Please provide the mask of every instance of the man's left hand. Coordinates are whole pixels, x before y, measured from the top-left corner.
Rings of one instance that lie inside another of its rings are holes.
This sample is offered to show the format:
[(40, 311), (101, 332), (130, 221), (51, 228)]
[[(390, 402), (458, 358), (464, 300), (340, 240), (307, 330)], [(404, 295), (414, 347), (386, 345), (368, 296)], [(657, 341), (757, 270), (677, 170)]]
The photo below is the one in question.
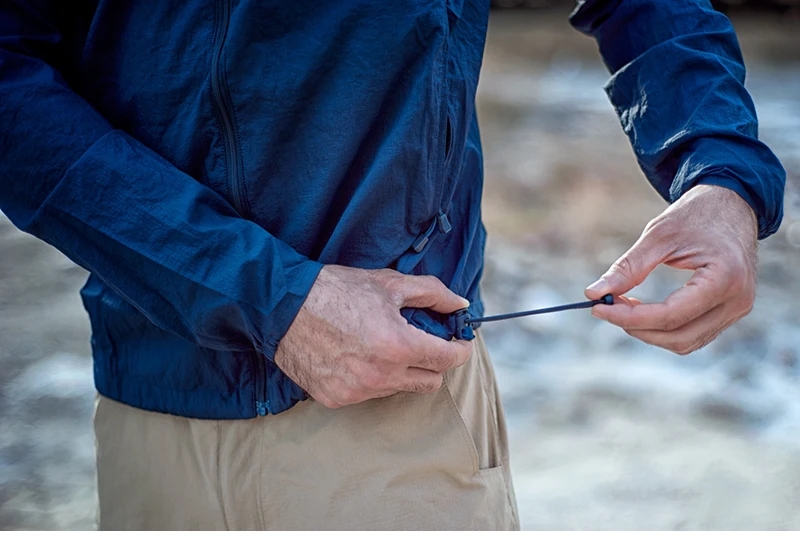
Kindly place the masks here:
[[(725, 329), (749, 313), (755, 298), (757, 263), (757, 220), (751, 207), (736, 192), (719, 186), (699, 185), (693, 188), (647, 225), (638, 241), (596, 282), (586, 289), (588, 299), (598, 299), (608, 293), (615, 295), (615, 305), (596, 305), (592, 311), (593, 316), (621, 327), (630, 335), (647, 343), (667, 349), (681, 355), (686, 355), (710, 343)], [(685, 285), (671, 294), (661, 303), (644, 304), (638, 300), (621, 295), (643, 282), (656, 266), (662, 263), (671, 267), (695, 271)]]

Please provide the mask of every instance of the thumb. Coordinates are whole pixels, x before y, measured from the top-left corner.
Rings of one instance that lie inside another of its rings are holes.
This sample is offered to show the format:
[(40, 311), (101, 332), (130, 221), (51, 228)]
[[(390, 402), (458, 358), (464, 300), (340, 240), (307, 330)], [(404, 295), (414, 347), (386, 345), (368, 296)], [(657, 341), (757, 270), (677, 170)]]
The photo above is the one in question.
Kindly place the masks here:
[(437, 278), (433, 276), (405, 276), (399, 288), (400, 307), (429, 308), (435, 311), (446, 314), (469, 306), (469, 301), (457, 295), (448, 288)]
[(598, 299), (607, 294), (618, 296), (629, 291), (643, 282), (652, 271), (667, 257), (669, 253), (658, 240), (653, 239), (651, 235), (645, 234), (640, 237), (638, 241), (610, 267), (600, 279), (588, 286), (585, 292), (586, 297), (593, 300)]

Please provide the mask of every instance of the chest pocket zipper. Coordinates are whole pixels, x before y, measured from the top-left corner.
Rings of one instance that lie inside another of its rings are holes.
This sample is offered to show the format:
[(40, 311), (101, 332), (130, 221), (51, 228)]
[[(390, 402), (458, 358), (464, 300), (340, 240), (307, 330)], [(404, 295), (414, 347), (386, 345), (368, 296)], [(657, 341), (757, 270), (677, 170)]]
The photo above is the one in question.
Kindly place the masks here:
[(419, 235), (411, 245), (408, 252), (399, 259), (396, 270), (402, 273), (409, 273), (418, 262), (433, 239), (435, 239), (437, 233), (444, 235), (452, 231), (452, 226), (447, 215), (441, 211), (433, 220), (425, 232)]

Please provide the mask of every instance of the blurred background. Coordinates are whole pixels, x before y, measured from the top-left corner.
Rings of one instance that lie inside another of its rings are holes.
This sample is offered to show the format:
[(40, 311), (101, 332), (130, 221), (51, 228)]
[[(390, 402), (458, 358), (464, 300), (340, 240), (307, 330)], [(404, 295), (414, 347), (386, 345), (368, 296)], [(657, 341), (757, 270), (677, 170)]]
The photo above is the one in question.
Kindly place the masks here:
[[(489, 324), (482, 329), (495, 363), (510, 427), (512, 464), (523, 529), (683, 529), (800, 528), (800, 243), (800, 0), (742, 0), (716, 3), (736, 25), (748, 65), (748, 85), (759, 112), (762, 138), (778, 154), (788, 171), (785, 221), (778, 234), (761, 243), (759, 295), (753, 312), (700, 352), (682, 358), (640, 343), (582, 311)], [(483, 288), (489, 314), (581, 300), (583, 290), (635, 241), (645, 224), (666, 207), (641, 174), (602, 87), (608, 77), (593, 42), (567, 26), (573, 0), (495, 0), (478, 98), (486, 162), (484, 217), (490, 236)], [(0, 214), (0, 529), (91, 529), (95, 527), (94, 445), (90, 422), (94, 396), (88, 322), (77, 294), (87, 275), (52, 248), (18, 231)], [(687, 280), (687, 274), (662, 267), (632, 294), (644, 300), (660, 300)]]

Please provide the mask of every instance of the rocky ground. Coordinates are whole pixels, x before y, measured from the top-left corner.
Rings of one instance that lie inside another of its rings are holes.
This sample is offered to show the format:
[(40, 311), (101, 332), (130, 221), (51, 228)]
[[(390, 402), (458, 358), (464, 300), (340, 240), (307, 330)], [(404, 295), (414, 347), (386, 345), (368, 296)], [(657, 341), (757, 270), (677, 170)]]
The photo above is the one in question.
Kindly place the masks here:
[[(800, 528), (800, 317), (800, 118), (800, 27), (797, 20), (751, 19), (736, 21), (749, 65), (748, 85), (760, 111), (762, 138), (772, 145), (790, 171), (785, 222), (779, 233), (762, 244), (758, 299), (754, 311), (709, 347), (683, 359), (634, 341), (583, 311), (491, 324), (483, 329), (494, 359), (510, 425), (513, 469), (524, 528), (671, 529)], [(565, 18), (533, 12), (494, 12), (478, 100), (486, 154), (485, 221), (490, 234), (484, 292), (490, 314), (582, 299), (582, 290), (634, 241), (646, 222), (665, 207), (641, 175), (601, 87), (607, 77), (591, 41), (568, 29)], [(77, 293), (86, 274), (51, 248), (19, 232), (0, 217), (0, 528), (92, 528), (94, 524), (93, 442), (90, 422), (93, 400), (88, 324)], [(660, 299), (686, 280), (686, 274), (661, 268), (633, 294), (643, 299)]]

